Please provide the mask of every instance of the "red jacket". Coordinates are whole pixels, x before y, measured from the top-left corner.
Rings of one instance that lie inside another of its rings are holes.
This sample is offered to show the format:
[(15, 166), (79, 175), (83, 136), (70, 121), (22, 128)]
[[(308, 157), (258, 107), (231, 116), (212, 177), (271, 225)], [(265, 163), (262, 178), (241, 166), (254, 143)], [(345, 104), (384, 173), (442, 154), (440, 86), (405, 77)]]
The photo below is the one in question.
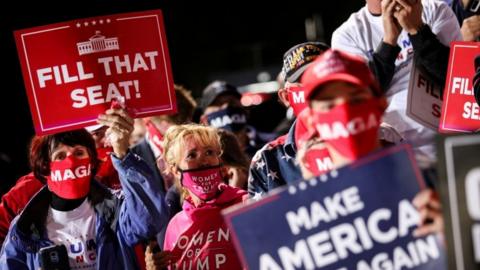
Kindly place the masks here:
[(32, 197), (45, 185), (35, 178), (32, 173), (29, 174), (21, 177), (16, 183), (14, 187), (3, 196), (2, 195), (0, 206), (0, 241), (2, 244), (8, 232), (11, 221), (20, 213), (27, 204)]
[(201, 265), (205, 267), (207, 263), (210, 269), (242, 269), (241, 263), (235, 250), (230, 231), (225, 223), (221, 214), (222, 209), (241, 202), (248, 196), (246, 191), (225, 185), (220, 185), (222, 192), (216, 199), (209, 201), (196, 208), (188, 197), (183, 204), (183, 211), (174, 216), (168, 225), (164, 245), (164, 250), (172, 251), (173, 255), (176, 259), (176, 263), (177, 269), (197, 269)]

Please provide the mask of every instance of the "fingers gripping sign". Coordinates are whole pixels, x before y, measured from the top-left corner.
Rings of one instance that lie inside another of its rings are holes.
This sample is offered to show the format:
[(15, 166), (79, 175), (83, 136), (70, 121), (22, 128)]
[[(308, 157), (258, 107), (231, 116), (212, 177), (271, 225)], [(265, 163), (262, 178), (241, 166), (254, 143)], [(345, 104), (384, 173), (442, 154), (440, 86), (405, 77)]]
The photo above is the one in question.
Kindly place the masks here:
[(172, 261), (174, 261), (174, 258), (171, 252), (167, 251), (160, 251), (160, 250), (156, 241), (152, 241), (146, 246), (145, 257), (146, 269), (149, 270), (164, 269), (169, 266), (173, 266)]
[(441, 205), (437, 194), (433, 190), (427, 189), (422, 191), (416, 195), (413, 201), (413, 205), (416, 207), (420, 214), (419, 227), (414, 231), (414, 235), (419, 236), (423, 236), (432, 233), (439, 233), (443, 232), (443, 219), (441, 211)]
[(116, 102), (112, 102), (112, 108), (105, 111), (105, 114), (100, 114), (98, 117), (97, 122), (108, 127), (106, 134), (108, 138), (109, 142), (113, 148), (115, 155), (119, 158), (123, 158), (126, 154), (129, 147), (129, 142), (130, 136), (133, 130), (134, 120), (130, 116), (125, 108), (118, 106)]
[(476, 41), (480, 36), (480, 15), (475, 15), (464, 19), (464, 20), (462, 24), (461, 29), (462, 36), (464, 41)]

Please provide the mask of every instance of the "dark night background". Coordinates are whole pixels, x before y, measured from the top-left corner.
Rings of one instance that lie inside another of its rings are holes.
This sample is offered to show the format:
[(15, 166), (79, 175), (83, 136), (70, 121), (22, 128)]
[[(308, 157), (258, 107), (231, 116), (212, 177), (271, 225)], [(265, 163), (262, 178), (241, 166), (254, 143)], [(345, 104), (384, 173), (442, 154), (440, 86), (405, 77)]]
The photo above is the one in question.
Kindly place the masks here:
[[(256, 73), (265, 70), (276, 72), (280, 71), (283, 53), (293, 45), (306, 41), (305, 20), (314, 17), (323, 24), (324, 32), (317, 31), (317, 38), (329, 43), (331, 34), (351, 14), (366, 3), (360, 0), (322, 1), (280, 1), (271, 3), (256, 1), (224, 1), (217, 3), (202, 1), (184, 1), (180, 0), (160, 1), (135, 0), (137, 1), (91, 0), (89, 1), (35, 2), (15, 1), (3, 6), (0, 17), (0, 45), (2, 57), (2, 84), (0, 98), (0, 111), (2, 123), (0, 150), (0, 195), (7, 191), (18, 177), (29, 172), (27, 160), (29, 141), (34, 132), (13, 35), (14, 30), (70, 20), (78, 18), (151, 9), (162, 9), (164, 16), (174, 80), (192, 90), (196, 98), (208, 82), (214, 79), (227, 79), (237, 86), (256, 82)], [(268, 122), (269, 116), (264, 117)]]

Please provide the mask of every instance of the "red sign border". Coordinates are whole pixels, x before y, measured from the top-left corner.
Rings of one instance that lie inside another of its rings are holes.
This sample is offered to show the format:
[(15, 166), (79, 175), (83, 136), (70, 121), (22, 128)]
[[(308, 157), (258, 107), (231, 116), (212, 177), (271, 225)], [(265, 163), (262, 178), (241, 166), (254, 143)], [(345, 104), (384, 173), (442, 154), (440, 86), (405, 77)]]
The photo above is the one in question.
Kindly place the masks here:
[(444, 100), (442, 107), (442, 112), (441, 119), (439, 125), (439, 132), (442, 133), (456, 132), (471, 133), (472, 130), (461, 129), (450, 127), (445, 127), (448, 107), (448, 101), (450, 94), (450, 87), (452, 82), (451, 77), (452, 79), (453, 69), (454, 65), (455, 51), (457, 47), (462, 48), (479, 48), (479, 46), (472, 42), (459, 41), (451, 42), (450, 51), (450, 59), (448, 65), (448, 77), (445, 84), (443, 100)]
[(91, 20), (94, 18), (106, 18), (114, 16), (116, 21), (123, 20), (146, 18), (151, 17), (155, 17), (158, 31), (161, 48), (161, 52), (164, 58), (164, 67), (166, 71), (167, 90), (169, 98), (169, 102), (170, 106), (167, 108), (144, 111), (136, 115), (136, 117), (153, 115), (163, 111), (172, 110), (176, 110), (176, 103), (172, 102), (173, 82), (172, 70), (165, 32), (165, 27), (163, 23), (163, 15), (160, 9), (105, 15), (100, 16), (76, 19), (47, 25), (51, 27), (45, 30), (45, 26), (41, 26), (20, 30), (14, 31), (17, 49), (22, 65), (22, 72), (27, 90), (27, 94), (30, 105), (30, 108), (35, 108), (35, 111), (30, 110), (34, 124), (35, 131), (37, 135), (44, 135), (83, 127), (97, 124), (96, 118), (86, 120), (80, 122), (76, 121), (69, 124), (58, 124), (52, 127), (44, 128), (42, 121), (41, 113), (38, 104), (29, 61), (26, 46), (25, 37), (31, 35), (52, 31), (55, 31), (72, 27), (65, 24), (71, 24), (74, 22)]

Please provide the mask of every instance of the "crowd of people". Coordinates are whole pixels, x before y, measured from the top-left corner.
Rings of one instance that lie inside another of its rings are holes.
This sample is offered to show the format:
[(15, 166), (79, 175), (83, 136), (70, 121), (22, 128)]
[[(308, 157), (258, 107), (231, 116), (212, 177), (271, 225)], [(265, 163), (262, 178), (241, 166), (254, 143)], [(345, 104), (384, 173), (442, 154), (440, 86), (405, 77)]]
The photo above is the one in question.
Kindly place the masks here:
[[(419, 210), (421, 219), (414, 234), (418, 236), (434, 233), (443, 233), (443, 219), (436, 189), (439, 180), (436, 171), (437, 156), (434, 142), (435, 132), (407, 116), (407, 93), (412, 68), (418, 69), (439, 86), (445, 84), (450, 42), (460, 40), (475, 41), (480, 35), (480, 17), (471, 11), (468, 0), (454, 0), (447, 3), (436, 0), (366, 0), (366, 5), (356, 12), (332, 34), (331, 45), (313, 41), (294, 45), (284, 54), (278, 94), (279, 102), (293, 110), (295, 118), (286, 134), (278, 134), (275, 140), (267, 141), (250, 125), (248, 119), (260, 115), (251, 115), (241, 102), (241, 94), (236, 87), (224, 81), (214, 81), (205, 88), (198, 104), (184, 87), (174, 85), (178, 110), (175, 114), (153, 116), (143, 119), (132, 119), (125, 108), (113, 108), (98, 116), (98, 125), (82, 129), (35, 137), (31, 141), (29, 158), (32, 171), (20, 178), (12, 189), (2, 196), (0, 207), (0, 269), (38, 269), (46, 264), (42, 251), (53, 246), (65, 246), (67, 263), (71, 269), (201, 269), (206, 265), (213, 269), (244, 269), (221, 212), (225, 208), (252, 200), (259, 200), (275, 189), (303, 179), (308, 180), (334, 169), (351, 164), (377, 150), (402, 143), (411, 143), (428, 188), (419, 192), (412, 202)], [(363, 124), (353, 132), (329, 132), (334, 122), (348, 126), (353, 120)], [(197, 123), (193, 122), (195, 109), (202, 111)]]

